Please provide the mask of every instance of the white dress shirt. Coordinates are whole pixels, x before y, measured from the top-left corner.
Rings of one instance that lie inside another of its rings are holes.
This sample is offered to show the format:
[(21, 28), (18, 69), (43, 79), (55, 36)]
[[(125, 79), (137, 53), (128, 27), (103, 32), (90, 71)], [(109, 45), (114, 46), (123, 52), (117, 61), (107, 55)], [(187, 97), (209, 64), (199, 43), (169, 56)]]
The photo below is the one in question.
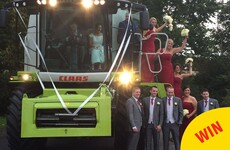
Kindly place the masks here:
[(175, 123), (175, 121), (173, 115), (173, 105), (174, 105), (173, 101), (173, 97), (170, 98), (170, 106), (168, 102), (169, 98), (170, 97), (167, 97), (167, 105), (166, 103), (167, 107), (167, 118), (166, 122), (169, 123), (170, 122), (171, 123)]
[[(154, 110), (155, 98), (154, 97), (150, 97), (150, 102), (149, 113), (149, 117), (148, 122), (149, 124), (153, 123), (153, 118), (154, 120), (153, 115)], [(153, 104), (151, 103), (151, 99), (153, 99)]]

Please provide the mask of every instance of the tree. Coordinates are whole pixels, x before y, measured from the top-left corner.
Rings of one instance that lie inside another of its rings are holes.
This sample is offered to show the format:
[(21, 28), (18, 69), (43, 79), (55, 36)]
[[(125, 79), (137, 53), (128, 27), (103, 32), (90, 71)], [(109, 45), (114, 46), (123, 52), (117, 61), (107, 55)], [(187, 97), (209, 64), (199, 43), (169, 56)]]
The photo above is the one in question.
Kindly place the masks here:
[[(24, 51), (21, 45), (19, 44), (17, 32), (20, 31), (26, 31), (24, 27), (18, 24), (19, 19), (16, 16), (16, 11), (13, 9), (9, 9), (8, 12), (8, 20), (7, 25), (5, 28), (1, 28), (0, 31), (0, 79), (1, 77), (0, 84), (1, 89), (0, 98), (0, 114), (5, 112), (6, 108), (7, 100), (8, 99), (9, 87), (8, 88), (9, 77), (16, 74), (16, 71), (22, 68), (22, 66), (19, 62), (23, 57), (23, 53), (19, 53)], [(4, 0), (0, 2), (1, 9), (2, 8), (4, 7), (2, 6), (8, 2), (10, 2), (13, 0)], [(21, 9), (23, 13), (22, 12), (23, 19), (25, 15), (26, 17), (25, 9)]]
[[(200, 97), (199, 91), (204, 87), (209, 88), (211, 92), (211, 96), (215, 97), (221, 101), (227, 96), (229, 97), (229, 74), (230, 66), (226, 62), (230, 62), (229, 52), (230, 48), (228, 43), (230, 38), (229, 31), (229, 10), (230, 12), (229, 1), (225, 4), (220, 3), (216, 0), (153, 0), (155, 1), (147, 0), (142, 0), (142, 3), (146, 4), (149, 8), (150, 16), (155, 16), (159, 21), (162, 25), (162, 16), (166, 14), (171, 15), (173, 18), (174, 29), (171, 33), (167, 30), (162, 30), (169, 35), (169, 37), (174, 39), (175, 46), (181, 46), (182, 37), (180, 35), (182, 28), (186, 28), (190, 29), (188, 42), (190, 47), (194, 50), (196, 54), (194, 57), (194, 68), (198, 73), (195, 77), (184, 80), (185, 84), (191, 84), (192, 90), (196, 97)], [(208, 24), (213, 21), (210, 19), (217, 16), (218, 16), (218, 30), (208, 28)], [(184, 64), (185, 57), (181, 55), (175, 55), (173, 58), (173, 62), (178, 62)]]

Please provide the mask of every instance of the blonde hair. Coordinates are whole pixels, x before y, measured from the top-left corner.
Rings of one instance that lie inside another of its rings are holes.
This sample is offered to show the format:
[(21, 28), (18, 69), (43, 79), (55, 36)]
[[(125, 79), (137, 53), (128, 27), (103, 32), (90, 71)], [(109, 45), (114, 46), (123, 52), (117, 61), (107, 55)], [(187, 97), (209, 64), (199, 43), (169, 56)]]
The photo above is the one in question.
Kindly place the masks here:
[(158, 20), (154, 17), (152, 17), (148, 20), (150, 21), (155, 20), (157, 21)]
[(171, 41), (174, 46), (174, 42), (173, 39), (168, 39), (168, 43), (169, 42)]

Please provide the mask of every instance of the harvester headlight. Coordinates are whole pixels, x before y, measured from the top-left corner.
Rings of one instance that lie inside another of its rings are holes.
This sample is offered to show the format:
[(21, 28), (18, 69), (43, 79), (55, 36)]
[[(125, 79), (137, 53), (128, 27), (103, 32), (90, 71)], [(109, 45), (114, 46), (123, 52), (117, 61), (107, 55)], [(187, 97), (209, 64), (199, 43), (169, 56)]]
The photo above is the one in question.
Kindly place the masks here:
[(100, 3), (99, 0), (94, 0), (94, 4), (97, 5)]
[(37, 0), (37, 4), (41, 5), (42, 4), (41, 0)]
[(100, 0), (100, 4), (103, 5), (105, 4), (105, 0)]
[(92, 7), (93, 3), (93, 1), (91, 0), (82, 0), (82, 5), (86, 8), (88, 8)]
[(120, 77), (119, 79), (121, 83), (126, 84), (130, 83), (132, 79), (132, 74), (129, 72), (123, 72)]
[(49, 0), (49, 4), (51, 7), (55, 7), (57, 4), (57, 0)]
[(28, 74), (24, 74), (23, 73), (22, 78), (24, 81), (32, 80), (32, 76), (31, 76)]
[(47, 3), (47, 1), (45, 0), (41, 0), (41, 3), (44, 5), (48, 4)]

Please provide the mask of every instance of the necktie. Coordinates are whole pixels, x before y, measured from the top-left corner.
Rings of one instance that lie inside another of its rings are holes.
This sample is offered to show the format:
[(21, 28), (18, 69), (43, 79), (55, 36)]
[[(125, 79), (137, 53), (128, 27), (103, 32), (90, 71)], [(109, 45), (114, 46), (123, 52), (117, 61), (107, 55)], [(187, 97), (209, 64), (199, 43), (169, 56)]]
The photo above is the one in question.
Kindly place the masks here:
[(151, 105), (153, 105), (154, 98), (151, 98)]
[(171, 98), (168, 98), (168, 105), (170, 105)]
[(141, 106), (141, 102), (137, 100), (138, 106), (142, 107)]
[(207, 106), (207, 102), (209, 101), (205, 100), (205, 108)]
[(141, 108), (142, 110), (141, 105), (142, 105), (140, 101), (137, 100), (138, 106), (140, 111), (142, 111)]

